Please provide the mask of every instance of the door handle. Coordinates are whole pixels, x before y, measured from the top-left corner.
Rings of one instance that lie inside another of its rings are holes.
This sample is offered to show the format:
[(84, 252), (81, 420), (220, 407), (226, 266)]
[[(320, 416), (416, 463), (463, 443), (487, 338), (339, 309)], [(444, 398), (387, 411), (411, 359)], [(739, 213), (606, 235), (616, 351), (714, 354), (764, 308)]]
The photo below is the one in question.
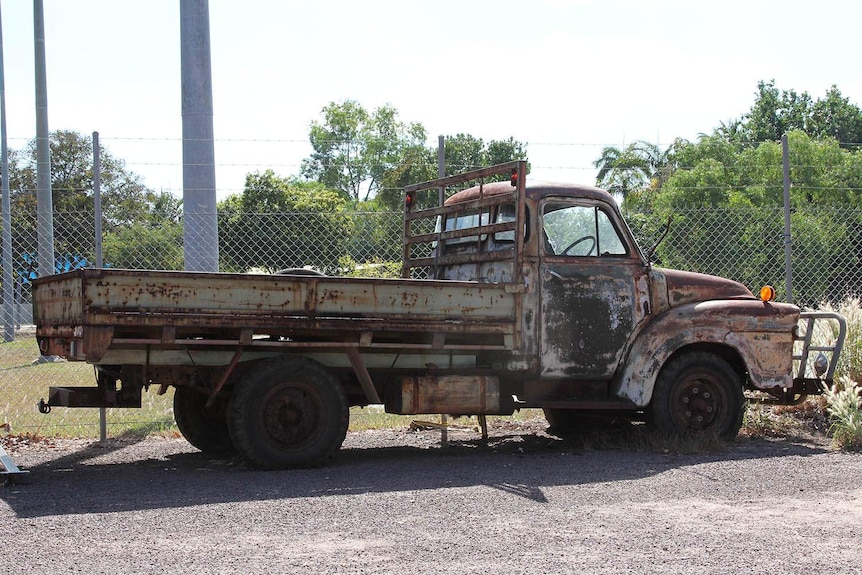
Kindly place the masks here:
[(542, 276), (544, 281), (548, 281), (554, 278), (561, 280), (564, 280), (563, 276), (552, 270), (546, 267), (542, 271)]

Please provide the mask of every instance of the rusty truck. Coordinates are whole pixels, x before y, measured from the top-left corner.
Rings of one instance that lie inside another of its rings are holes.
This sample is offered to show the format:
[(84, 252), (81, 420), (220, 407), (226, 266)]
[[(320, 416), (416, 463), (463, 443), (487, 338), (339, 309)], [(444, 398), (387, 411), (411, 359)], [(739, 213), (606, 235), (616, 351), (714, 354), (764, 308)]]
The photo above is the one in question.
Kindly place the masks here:
[(639, 247), (611, 194), (595, 187), (527, 181), (525, 161), (517, 161), (405, 187), (402, 278), (335, 277), (300, 269), (274, 274), (82, 269), (33, 281), (33, 306), (39, 352), (95, 365), (95, 386), (51, 388), (39, 407), (140, 407), (144, 389), (173, 390), (173, 411), (179, 430), (192, 445), (205, 452), (237, 452), (259, 468), (318, 465), (338, 451), (346, 435), (351, 407), (381, 404), (393, 414), (504, 415), (525, 408), (541, 408), (553, 430), (563, 430), (591, 413), (640, 419), (669, 434), (709, 434), (728, 439), (739, 433), (745, 407), (744, 389), (759, 390), (784, 402), (819, 391), (833, 376), (842, 341), (823, 346), (810, 339), (817, 321), (844, 321), (834, 314), (801, 313), (799, 307), (754, 296), (748, 288), (729, 279), (656, 267)]

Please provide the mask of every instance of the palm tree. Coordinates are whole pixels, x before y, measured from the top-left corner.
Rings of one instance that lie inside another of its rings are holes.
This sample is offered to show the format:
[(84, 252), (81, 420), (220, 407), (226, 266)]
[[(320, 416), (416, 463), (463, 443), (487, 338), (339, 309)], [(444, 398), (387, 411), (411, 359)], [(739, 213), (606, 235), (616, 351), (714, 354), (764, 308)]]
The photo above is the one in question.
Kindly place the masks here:
[(669, 176), (671, 169), (671, 157), (674, 145), (662, 150), (658, 145), (641, 140), (628, 144), (624, 150), (611, 146), (603, 148), (601, 157), (593, 163), (599, 171), (596, 180), (597, 185), (603, 187), (612, 193), (621, 196), (623, 200), (629, 193), (649, 188), (658, 189)]

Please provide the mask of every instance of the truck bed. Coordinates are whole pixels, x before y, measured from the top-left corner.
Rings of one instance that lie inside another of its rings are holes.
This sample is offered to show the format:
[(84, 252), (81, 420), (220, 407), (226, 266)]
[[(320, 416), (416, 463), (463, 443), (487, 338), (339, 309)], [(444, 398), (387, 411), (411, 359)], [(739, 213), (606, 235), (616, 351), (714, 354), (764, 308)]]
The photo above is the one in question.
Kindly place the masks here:
[(513, 349), (517, 335), (521, 285), (455, 281), (213, 273), (109, 269), (82, 269), (33, 281), (34, 320), (42, 353), (98, 363), (108, 349), (148, 346), (164, 349), (195, 345), (198, 349), (236, 346), (267, 347), (336, 348), (353, 347), (407, 351), (468, 351)]

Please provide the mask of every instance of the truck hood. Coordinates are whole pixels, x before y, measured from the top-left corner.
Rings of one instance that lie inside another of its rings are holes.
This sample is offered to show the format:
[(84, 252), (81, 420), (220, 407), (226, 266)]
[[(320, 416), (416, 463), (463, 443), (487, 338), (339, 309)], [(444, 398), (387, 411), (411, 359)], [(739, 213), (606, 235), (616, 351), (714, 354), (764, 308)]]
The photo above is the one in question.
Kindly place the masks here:
[(754, 297), (751, 291), (743, 285), (735, 281), (711, 275), (668, 269), (661, 269), (660, 272), (664, 275), (666, 283), (668, 302), (671, 307), (692, 303), (721, 299), (753, 299)]

